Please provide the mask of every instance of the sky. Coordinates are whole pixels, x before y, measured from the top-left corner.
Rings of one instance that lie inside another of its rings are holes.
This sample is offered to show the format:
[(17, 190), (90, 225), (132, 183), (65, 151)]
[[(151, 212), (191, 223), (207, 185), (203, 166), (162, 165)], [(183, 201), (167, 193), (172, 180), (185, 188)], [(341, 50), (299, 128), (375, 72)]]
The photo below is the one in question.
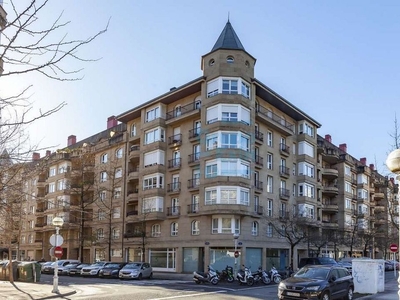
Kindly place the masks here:
[[(201, 56), (211, 51), (228, 18), (247, 52), (256, 58), (255, 77), (304, 112), (323, 125), (317, 132), (322, 136), (330, 134), (335, 145), (346, 143), (349, 154), (358, 159), (366, 156), (368, 164), (374, 163), (380, 173), (387, 173), (384, 164), (393, 143), (394, 119), (400, 100), (400, 24), (398, 17), (400, 10), (400, 1), (394, 0), (376, 1), (369, 0), (337, 1), (283, 1), (255, 0), (246, 2), (233, 0), (228, 1), (148, 0), (76, 0), (62, 1), (52, 0), (46, 7), (46, 13), (39, 17), (42, 22), (53, 20), (62, 12), (62, 20), (71, 22), (68, 28), (68, 37), (85, 38), (103, 29), (110, 19), (108, 31), (78, 53), (82, 56), (101, 60), (84, 64), (76, 62), (77, 69), (83, 67), (83, 80), (76, 82), (54, 82), (38, 74), (3, 80), (3, 85), (9, 92), (28, 83), (33, 85), (31, 97), (35, 110), (50, 108), (64, 101), (68, 104), (60, 112), (34, 124), (29, 130), (32, 141), (53, 150), (67, 146), (67, 136), (75, 134), (78, 141), (104, 130), (109, 116), (118, 115), (158, 96), (201, 76)], [(4, 0), (4, 9), (9, 10), (9, 0)]]

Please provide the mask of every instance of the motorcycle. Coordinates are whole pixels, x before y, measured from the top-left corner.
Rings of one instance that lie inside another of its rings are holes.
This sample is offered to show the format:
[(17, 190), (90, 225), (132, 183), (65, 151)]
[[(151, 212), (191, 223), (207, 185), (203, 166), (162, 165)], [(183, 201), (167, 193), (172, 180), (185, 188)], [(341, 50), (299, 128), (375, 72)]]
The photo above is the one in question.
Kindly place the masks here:
[(260, 266), (257, 271), (252, 274), (254, 279), (254, 282), (257, 283), (262, 281), (263, 283), (267, 285), (271, 283), (271, 280), (268, 274), (264, 269), (263, 271), (261, 266)]
[(219, 280), (219, 277), (216, 271), (210, 266), (208, 266), (208, 271), (206, 272), (193, 271), (193, 279), (196, 283), (197, 284), (204, 283), (208, 283), (209, 282), (214, 285), (218, 284)]
[(217, 272), (218, 276), (220, 280), (220, 281), (225, 280), (229, 282), (230, 283), (234, 281), (233, 268), (230, 266), (226, 266), (226, 268), (220, 272), (219, 273), (217, 269)]
[(282, 278), (277, 269), (273, 266), (269, 272), (270, 281), (275, 283), (278, 284), (282, 281)]
[(240, 285), (245, 284), (249, 285), (247, 286), (252, 286), (254, 283), (254, 278), (251, 272), (251, 270), (243, 265), (243, 269), (238, 270), (237, 279), (238, 280)]
[(291, 267), (285, 267), (285, 270), (281, 271), (278, 271), (281, 276), (282, 280), (290, 277), (295, 273), (292, 269)]

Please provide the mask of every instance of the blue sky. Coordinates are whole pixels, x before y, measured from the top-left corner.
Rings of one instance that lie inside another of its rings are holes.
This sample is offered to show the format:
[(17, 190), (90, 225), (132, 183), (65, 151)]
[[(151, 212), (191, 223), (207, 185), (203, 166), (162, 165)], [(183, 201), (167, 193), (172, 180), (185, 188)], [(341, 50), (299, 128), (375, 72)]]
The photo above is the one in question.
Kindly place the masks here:
[(78, 54), (90, 58), (103, 58), (97, 62), (85, 65), (83, 81), (70, 83), (52, 82), (38, 75), (12, 79), (6, 82), (10, 90), (27, 83), (35, 84), (31, 100), (35, 102), (35, 109), (44, 109), (63, 101), (69, 103), (62, 111), (32, 126), (30, 133), (34, 142), (40, 141), (40, 146), (51, 146), (55, 149), (66, 146), (67, 136), (73, 134), (80, 140), (105, 129), (107, 117), (119, 114), (202, 75), (200, 66), (201, 56), (209, 52), (226, 23), (228, 16), (245, 49), (257, 59), (255, 75), (262, 82), (322, 124), (319, 135), (331, 134), (334, 144), (347, 143), (348, 152), (356, 158), (367, 157), (367, 163), (376, 163), (379, 171), (385, 172), (383, 165), (393, 141), (388, 134), (394, 130), (394, 118), (400, 98), (400, 24), (398, 17), (400, 10), (400, 1), (248, 1), (162, 1), (143, 0), (139, 1), (70, 0), (66, 1), (52, 1), (42, 18), (43, 22), (53, 19), (63, 10), (63, 20), (71, 20), (67, 36), (82, 38), (101, 30), (111, 18), (108, 32)]

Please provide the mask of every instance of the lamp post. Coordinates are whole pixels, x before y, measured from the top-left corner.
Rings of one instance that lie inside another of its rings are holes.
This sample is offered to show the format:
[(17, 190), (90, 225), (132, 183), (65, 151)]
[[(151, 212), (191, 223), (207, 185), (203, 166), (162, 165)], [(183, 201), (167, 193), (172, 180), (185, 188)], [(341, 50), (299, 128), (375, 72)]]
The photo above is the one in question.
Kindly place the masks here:
[(234, 276), (236, 276), (237, 272), (237, 255), (238, 257), (237, 252), (238, 254), (237, 250), (239, 234), (235, 233), (233, 234), (234, 242), (234, 250), (235, 248), (234, 256), (235, 260), (234, 265)]
[[(389, 170), (394, 173), (398, 175), (400, 175), (400, 149), (396, 149), (389, 154), (386, 161), (386, 164)], [(398, 281), (398, 286), (399, 290), (398, 293), (400, 299), (400, 276), (399, 274)], [(400, 223), (398, 223), (399, 238), (399, 242), (398, 246), (400, 246)], [(399, 208), (399, 213), (400, 211), (400, 206)], [(400, 256), (400, 251), (399, 253), (399, 258)]]
[[(59, 236), (59, 231), (61, 226), (62, 228), (64, 221), (63, 219), (59, 217), (55, 217), (52, 221), (52, 223), (55, 227), (56, 233), (55, 243), (54, 248), (58, 246), (57, 243)], [(58, 287), (58, 258), (56, 257), (54, 270), (53, 283), (53, 288), (52, 293), (56, 293), (58, 294), (60, 293)]]

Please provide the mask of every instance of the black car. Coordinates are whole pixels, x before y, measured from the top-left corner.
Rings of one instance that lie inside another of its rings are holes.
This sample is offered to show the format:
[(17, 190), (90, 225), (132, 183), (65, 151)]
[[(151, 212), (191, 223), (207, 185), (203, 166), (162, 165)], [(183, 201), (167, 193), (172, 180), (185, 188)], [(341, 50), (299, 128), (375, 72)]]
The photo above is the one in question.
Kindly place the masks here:
[(110, 263), (106, 265), (99, 271), (99, 277), (104, 278), (118, 278), (119, 272), (127, 263)]
[(282, 281), (278, 287), (278, 300), (296, 300), (300, 299), (319, 300), (328, 300), (341, 299), (352, 300), (353, 298), (354, 285), (352, 276), (346, 268), (334, 265), (333, 266), (323, 265), (308, 265), (302, 268), (291, 277)]
[(81, 274), (81, 269), (84, 267), (90, 266), (90, 264), (87, 264), (83, 263), (81, 264), (80, 264), (76, 266), (69, 269), (68, 275), (71, 276), (80, 276)]

